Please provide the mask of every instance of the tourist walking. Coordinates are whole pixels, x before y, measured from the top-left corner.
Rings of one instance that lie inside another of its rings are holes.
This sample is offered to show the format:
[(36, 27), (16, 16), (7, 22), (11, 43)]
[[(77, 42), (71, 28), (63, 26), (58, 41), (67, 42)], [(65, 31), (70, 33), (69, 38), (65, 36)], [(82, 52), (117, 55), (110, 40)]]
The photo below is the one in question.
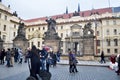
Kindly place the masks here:
[(71, 72), (78, 72), (77, 67), (76, 67), (78, 62), (76, 58), (76, 56), (74, 52), (73, 53), (73, 71)]
[(15, 54), (14, 49), (13, 47), (11, 50), (11, 61), (10, 59), (11, 63), (11, 67), (13, 67), (14, 63), (14, 58)]
[(9, 47), (6, 53), (6, 57), (7, 65), (5, 66), (10, 67), (10, 65), (11, 53), (10, 49)]
[(44, 70), (42, 71), (46, 70), (46, 66), (44, 65), (46, 65), (46, 61), (48, 54), (45, 48), (43, 47), (44, 48), (40, 51), (39, 55), (40, 54), (41, 67), (41, 70)]
[(1, 56), (0, 54), (1, 64), (4, 64), (5, 61), (4, 60), (5, 54), (6, 56), (5, 49), (2, 49), (1, 54), (0, 52)]
[(19, 63), (22, 64), (23, 60), (23, 53), (21, 49), (18, 51), (19, 55)]
[(19, 57), (18, 49), (16, 47), (14, 51), (15, 55), (14, 58), (16, 63), (17, 61), (18, 63), (18, 55)]
[(60, 62), (60, 58), (61, 54), (60, 51), (57, 51), (56, 58), (57, 56), (57, 61)]
[(102, 51), (101, 54), (101, 61), (99, 62), (104, 63), (102, 62), (106, 63), (104, 53), (104, 51)]
[(74, 72), (72, 73), (77, 72), (78, 72), (76, 65), (77, 65), (77, 61), (75, 55), (72, 51), (69, 51), (69, 71), (70, 73)]

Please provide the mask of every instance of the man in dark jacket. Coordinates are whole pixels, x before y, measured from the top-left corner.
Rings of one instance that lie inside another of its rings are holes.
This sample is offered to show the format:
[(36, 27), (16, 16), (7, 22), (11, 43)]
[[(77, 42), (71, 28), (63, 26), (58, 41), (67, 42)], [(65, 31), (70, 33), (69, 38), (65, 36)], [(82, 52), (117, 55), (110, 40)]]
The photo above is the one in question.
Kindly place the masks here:
[(31, 62), (30, 76), (32, 76), (36, 78), (36, 80), (39, 80), (37, 76), (38, 73), (39, 75), (40, 67), (40, 58), (38, 49), (34, 46), (33, 45), (31, 50), (26, 57), (29, 58), (30, 58)]
[(105, 64), (105, 59), (104, 52), (102, 50), (101, 57), (101, 63), (103, 63), (104, 62)]

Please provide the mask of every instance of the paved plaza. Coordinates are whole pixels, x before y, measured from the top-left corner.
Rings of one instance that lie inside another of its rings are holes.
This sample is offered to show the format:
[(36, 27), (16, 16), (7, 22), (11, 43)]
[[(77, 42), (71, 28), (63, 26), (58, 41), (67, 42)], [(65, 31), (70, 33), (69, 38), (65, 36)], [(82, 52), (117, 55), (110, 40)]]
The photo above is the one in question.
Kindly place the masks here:
[[(94, 63), (93, 67), (92, 65), (85, 66), (85, 64), (86, 62), (86, 65), (91, 63), (93, 62), (88, 62), (88, 64), (86, 60), (85, 62), (83, 60), (84, 65), (83, 66), (81, 62), (81, 65), (77, 66), (79, 72), (77, 73), (69, 73), (69, 66), (67, 65), (60, 64), (63, 63), (65, 64), (65, 60), (64, 63), (62, 60), (61, 63), (60, 63), (55, 67), (50, 67), (50, 71), (52, 74), (51, 80), (120, 80), (120, 75), (118, 76), (115, 72), (115, 71), (110, 69), (107, 67), (105, 66), (108, 64), (103, 65), (103, 67), (96, 65), (98, 66), (95, 66), (95, 62), (92, 63)], [(27, 63), (19, 64), (17, 63), (13, 66), (15, 67), (11, 67), (9, 68), (4, 65), (0, 65), (0, 80), (26, 80), (26, 79), (29, 75), (29, 71)]]

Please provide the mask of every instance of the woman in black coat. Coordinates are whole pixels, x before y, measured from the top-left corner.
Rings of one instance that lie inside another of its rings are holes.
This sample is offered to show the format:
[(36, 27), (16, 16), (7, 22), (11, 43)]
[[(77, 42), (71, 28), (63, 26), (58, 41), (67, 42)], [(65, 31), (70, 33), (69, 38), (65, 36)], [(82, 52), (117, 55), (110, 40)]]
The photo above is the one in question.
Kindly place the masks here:
[(120, 55), (119, 55), (117, 60), (118, 64), (118, 68), (117, 75), (119, 75), (120, 73)]
[(28, 53), (27, 58), (30, 58), (31, 62), (31, 65), (30, 76), (32, 76), (36, 78), (36, 80), (39, 80), (37, 76), (38, 73), (39, 75), (40, 67), (40, 58), (38, 49), (34, 46), (33, 45), (31, 51), (29, 51), (29, 55)]

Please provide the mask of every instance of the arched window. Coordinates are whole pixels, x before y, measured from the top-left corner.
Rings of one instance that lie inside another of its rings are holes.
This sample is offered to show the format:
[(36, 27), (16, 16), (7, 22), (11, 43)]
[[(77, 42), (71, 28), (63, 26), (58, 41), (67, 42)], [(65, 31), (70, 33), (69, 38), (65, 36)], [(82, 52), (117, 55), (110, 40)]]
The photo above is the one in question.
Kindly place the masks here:
[(118, 39), (114, 39), (114, 46), (118, 46)]

